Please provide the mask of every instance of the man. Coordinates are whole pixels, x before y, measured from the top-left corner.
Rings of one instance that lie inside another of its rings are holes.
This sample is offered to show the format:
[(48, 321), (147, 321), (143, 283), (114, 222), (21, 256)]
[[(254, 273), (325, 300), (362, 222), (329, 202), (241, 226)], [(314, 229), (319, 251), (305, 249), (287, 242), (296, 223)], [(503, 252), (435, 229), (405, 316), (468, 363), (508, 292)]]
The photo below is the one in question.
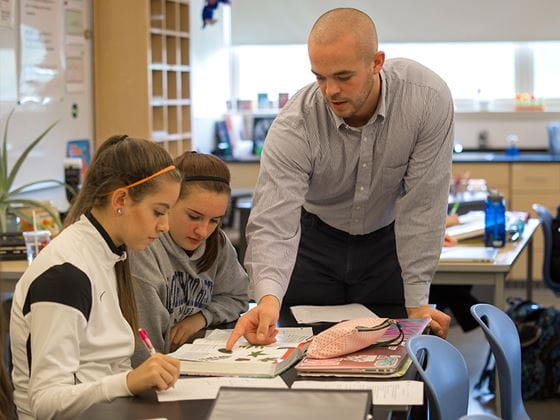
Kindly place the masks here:
[(341, 8), (328, 11), (317, 20), (309, 35), (308, 50), (312, 69), (317, 81), (299, 91), (276, 118), (267, 136), (247, 232), (248, 246), (245, 261), (258, 305), (239, 320), (226, 346), (230, 349), (239, 337), (244, 336), (252, 343), (266, 344), (274, 342), (281, 301), (287, 306), (296, 304), (329, 305), (355, 302), (365, 304), (382, 316), (391, 307), (401, 308), (389, 316), (432, 317), (431, 327), (436, 334), (446, 337), (450, 318), (428, 305), (429, 286), (439, 258), (443, 238), (451, 167), (453, 127), (453, 102), (447, 86), (436, 74), (409, 59), (385, 60), (384, 52), (378, 51), (376, 29), (370, 17), (356, 9)]

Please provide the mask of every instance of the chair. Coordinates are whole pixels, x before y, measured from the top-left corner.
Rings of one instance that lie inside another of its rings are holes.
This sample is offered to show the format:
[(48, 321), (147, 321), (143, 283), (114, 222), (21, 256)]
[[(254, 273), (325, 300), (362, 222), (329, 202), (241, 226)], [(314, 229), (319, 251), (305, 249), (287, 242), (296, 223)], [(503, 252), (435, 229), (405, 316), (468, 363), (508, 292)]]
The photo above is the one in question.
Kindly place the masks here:
[(546, 207), (539, 204), (533, 204), (532, 209), (539, 217), (542, 226), (544, 238), (544, 249), (543, 272), (543, 281), (556, 295), (560, 295), (560, 283), (556, 281), (552, 278), (551, 271), (552, 245), (552, 221), (553, 217)]
[(476, 304), (471, 307), (471, 314), (480, 325), (489, 343), (496, 362), (499, 385), (501, 416), (506, 420), (517, 420), (530, 419), (523, 404), (521, 389), (521, 347), (518, 332), (513, 322), (506, 313), (490, 304)]
[(410, 338), (406, 343), (407, 352), (425, 384), (428, 394), (428, 406), (429, 418), (438, 420), (457, 419), (467, 414), (469, 389), (469, 379), (467, 367), (464, 359), (460, 352), (450, 343), (436, 336), (421, 335)]

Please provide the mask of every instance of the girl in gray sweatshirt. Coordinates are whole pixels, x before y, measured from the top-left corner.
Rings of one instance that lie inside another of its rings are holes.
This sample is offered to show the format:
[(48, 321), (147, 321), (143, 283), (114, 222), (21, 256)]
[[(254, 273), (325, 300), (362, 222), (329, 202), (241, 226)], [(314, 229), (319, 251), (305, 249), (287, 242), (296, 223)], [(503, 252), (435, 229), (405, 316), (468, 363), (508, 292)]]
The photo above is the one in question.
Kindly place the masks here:
[[(230, 194), (230, 174), (226, 164), (214, 155), (187, 152), (175, 159), (175, 166), (184, 174), (179, 199), (169, 213), (169, 230), (142, 252), (131, 252), (129, 257), (132, 275), (135, 282), (135, 293), (139, 326), (146, 329), (156, 351), (164, 353), (175, 350), (199, 330), (208, 326), (234, 321), (248, 308), (248, 276), (238, 260), (234, 247), (219, 226), (228, 206)], [(137, 344), (132, 360), (133, 367), (149, 357), (148, 350)]]

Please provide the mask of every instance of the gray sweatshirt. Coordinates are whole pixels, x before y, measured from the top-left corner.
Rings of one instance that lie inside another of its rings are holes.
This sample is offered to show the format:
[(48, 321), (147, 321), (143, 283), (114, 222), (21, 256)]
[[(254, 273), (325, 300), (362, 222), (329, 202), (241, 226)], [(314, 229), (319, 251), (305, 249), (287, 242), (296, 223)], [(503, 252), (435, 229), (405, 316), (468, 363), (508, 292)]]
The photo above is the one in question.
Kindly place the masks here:
[[(156, 351), (164, 353), (169, 352), (169, 331), (177, 323), (189, 316), (201, 311), (206, 321), (207, 326), (219, 324), (236, 320), (248, 307), (248, 276), (238, 261), (236, 251), (224, 233), (220, 232), (225, 240), (224, 246), (220, 247), (215, 263), (206, 271), (197, 274), (196, 263), (203, 255), (205, 248), (204, 243), (189, 257), (185, 250), (175, 243), (169, 233), (165, 233), (142, 252), (129, 252), (131, 271), (135, 284), (135, 290), (139, 327), (145, 328)], [(140, 341), (136, 339), (137, 343), (131, 365), (137, 366), (150, 356)]]

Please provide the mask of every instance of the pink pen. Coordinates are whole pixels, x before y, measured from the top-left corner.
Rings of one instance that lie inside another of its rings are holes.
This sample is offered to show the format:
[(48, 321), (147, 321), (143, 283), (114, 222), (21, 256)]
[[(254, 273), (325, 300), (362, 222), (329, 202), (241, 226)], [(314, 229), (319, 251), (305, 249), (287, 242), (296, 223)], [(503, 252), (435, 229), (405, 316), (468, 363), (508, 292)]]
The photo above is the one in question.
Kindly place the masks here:
[(145, 329), (141, 328), (140, 327), (138, 331), (140, 336), (146, 347), (150, 353), (150, 355), (154, 355), (156, 352), (149, 338)]

